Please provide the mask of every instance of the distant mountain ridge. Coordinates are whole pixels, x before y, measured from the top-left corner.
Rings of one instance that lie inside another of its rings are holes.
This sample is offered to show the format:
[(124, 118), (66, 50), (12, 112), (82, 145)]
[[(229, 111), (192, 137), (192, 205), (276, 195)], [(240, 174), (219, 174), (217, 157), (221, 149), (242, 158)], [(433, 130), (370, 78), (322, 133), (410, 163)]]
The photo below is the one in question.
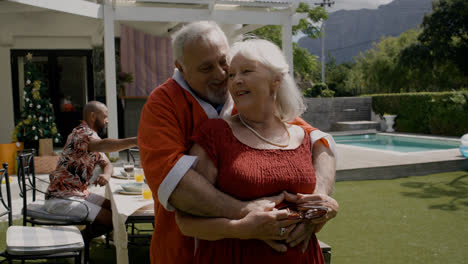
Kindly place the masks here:
[[(372, 43), (377, 41), (383, 36), (397, 36), (408, 29), (416, 27), (421, 24), (425, 13), (432, 13), (432, 0), (395, 0), (387, 5), (380, 5), (378, 9), (340, 10), (329, 14), (329, 18), (326, 22), (326, 55), (328, 60), (328, 54), (335, 57), (338, 63), (352, 61), (354, 57), (372, 47)], [(311, 39), (307, 37), (303, 37), (298, 42), (299, 46), (307, 49), (314, 55), (321, 57), (321, 39)]]

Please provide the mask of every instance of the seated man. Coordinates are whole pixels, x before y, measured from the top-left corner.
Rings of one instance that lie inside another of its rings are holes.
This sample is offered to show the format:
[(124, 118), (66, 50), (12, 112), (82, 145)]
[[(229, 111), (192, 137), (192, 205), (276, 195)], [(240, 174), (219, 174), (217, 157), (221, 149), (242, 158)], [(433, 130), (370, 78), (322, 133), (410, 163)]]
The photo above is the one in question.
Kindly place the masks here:
[(68, 137), (62, 153), (60, 157), (55, 170), (49, 175), (51, 180), (48, 189), (48, 193), (44, 207), (50, 213), (65, 215), (84, 216), (87, 214), (87, 221), (92, 223), (91, 230), (88, 230), (86, 239), (91, 239), (112, 230), (112, 217), (110, 201), (99, 195), (91, 193), (86, 189), (90, 182), (96, 165), (101, 166), (102, 172), (92, 184), (103, 186), (107, 184), (113, 171), (113, 168), (109, 160), (103, 152), (114, 152), (126, 149), (137, 145), (137, 141), (136, 137), (121, 139), (112, 139), (108, 138), (102, 139), (99, 135), (106, 135), (106, 131), (108, 120), (108, 111), (106, 106), (102, 103), (95, 101), (91, 101), (84, 106), (83, 113), (83, 121), (72, 132)]

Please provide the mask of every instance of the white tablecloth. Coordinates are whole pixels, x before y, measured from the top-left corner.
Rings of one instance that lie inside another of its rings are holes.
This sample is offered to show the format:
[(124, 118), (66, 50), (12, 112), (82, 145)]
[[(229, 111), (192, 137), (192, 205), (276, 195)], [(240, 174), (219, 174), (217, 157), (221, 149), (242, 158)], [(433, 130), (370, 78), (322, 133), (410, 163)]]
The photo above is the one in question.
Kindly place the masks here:
[[(128, 264), (128, 242), (127, 231), (125, 225), (127, 218), (140, 208), (149, 204), (153, 204), (154, 200), (147, 200), (143, 199), (142, 195), (126, 195), (117, 193), (121, 189), (120, 184), (131, 182), (135, 180), (130, 180), (111, 178), (110, 182), (106, 185), (105, 196), (111, 201), (112, 211), (113, 229), (114, 236), (113, 234), (114, 243), (116, 250), (117, 264)], [(121, 167), (114, 167), (114, 175), (120, 175)]]

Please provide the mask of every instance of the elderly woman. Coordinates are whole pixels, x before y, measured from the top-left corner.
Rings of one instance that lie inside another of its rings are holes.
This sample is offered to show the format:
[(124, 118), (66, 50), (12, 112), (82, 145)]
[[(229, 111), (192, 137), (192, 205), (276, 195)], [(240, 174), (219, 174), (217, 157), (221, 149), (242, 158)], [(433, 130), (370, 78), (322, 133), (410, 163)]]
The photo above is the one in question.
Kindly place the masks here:
[[(287, 194), (294, 199), (307, 200), (307, 194), (313, 194), (316, 184), (316, 179), (311, 156), (311, 140), (304, 128), (286, 123), (303, 114), (304, 108), (301, 94), (288, 72), (288, 65), (281, 51), (277, 46), (266, 40), (249, 40), (234, 44), (231, 50), (231, 63), (229, 73), (229, 90), (239, 113), (226, 120), (220, 119), (207, 120), (193, 138), (194, 144), (190, 152), (200, 158), (196, 169), (205, 172), (205, 176), (222, 191), (241, 200), (251, 200), (261, 197), (274, 195), (285, 191), (296, 195)], [(288, 210), (278, 210), (271, 207), (272, 211), (251, 214), (240, 220), (197, 217), (177, 212), (176, 220), (181, 230), (185, 235), (198, 238), (195, 254), (195, 263), (323, 263), (323, 257), (316, 237), (313, 233), (306, 248), (299, 245), (292, 247), (283, 246), (278, 252), (272, 249), (272, 243), (286, 243), (289, 234), (300, 220), (292, 218)]]

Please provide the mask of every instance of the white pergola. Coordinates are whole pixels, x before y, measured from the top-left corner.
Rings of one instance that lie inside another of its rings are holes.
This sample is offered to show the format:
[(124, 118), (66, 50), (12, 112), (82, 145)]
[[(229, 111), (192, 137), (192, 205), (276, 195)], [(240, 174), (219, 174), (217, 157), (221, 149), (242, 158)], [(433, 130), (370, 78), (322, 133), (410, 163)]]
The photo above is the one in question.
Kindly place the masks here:
[(306, 18), (307, 14), (294, 12), (301, 1), (297, 0), (178, 0), (97, 0), (93, 1), (79, 0), (8, 0), (8, 1), (31, 6), (103, 20), (104, 30), (105, 73), (106, 87), (106, 101), (109, 111), (109, 138), (117, 138), (118, 134), (116, 80), (115, 64), (114, 27), (114, 22), (118, 21), (127, 22), (165, 22), (186, 23), (201, 20), (211, 20), (221, 24), (244, 25), (227, 37), (232, 38), (249, 32), (265, 25), (282, 25), (282, 43), (283, 51), (288, 60), (289, 65), (293, 70), (292, 26), (297, 24), (301, 18)]

